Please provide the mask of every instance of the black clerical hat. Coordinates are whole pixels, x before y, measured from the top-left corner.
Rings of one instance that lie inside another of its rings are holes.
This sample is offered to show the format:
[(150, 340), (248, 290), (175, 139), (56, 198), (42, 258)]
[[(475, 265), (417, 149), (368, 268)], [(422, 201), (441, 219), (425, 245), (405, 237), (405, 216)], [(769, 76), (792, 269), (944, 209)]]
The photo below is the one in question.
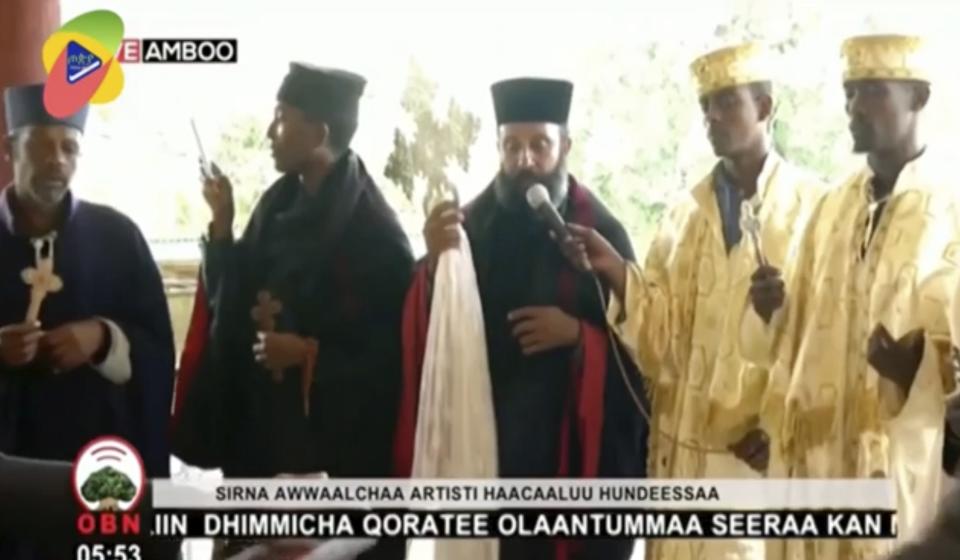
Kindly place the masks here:
[(49, 114), (44, 105), (44, 84), (30, 84), (8, 87), (4, 93), (5, 116), (8, 134), (12, 134), (15, 130), (24, 126), (37, 125), (59, 125), (68, 126), (83, 131), (88, 113), (88, 105), (84, 105), (81, 109), (71, 116), (64, 118), (58, 118)]
[(567, 124), (572, 98), (573, 84), (569, 81), (537, 78), (517, 78), (498, 82), (491, 87), (498, 124), (517, 122), (546, 122), (560, 124)]
[(279, 101), (292, 105), (304, 111), (307, 115), (319, 119), (336, 119), (348, 121), (356, 121), (359, 110), (359, 100), (365, 90), (366, 80), (361, 76), (341, 69), (324, 68), (298, 62), (291, 62), (289, 71), (280, 88), (277, 97)]

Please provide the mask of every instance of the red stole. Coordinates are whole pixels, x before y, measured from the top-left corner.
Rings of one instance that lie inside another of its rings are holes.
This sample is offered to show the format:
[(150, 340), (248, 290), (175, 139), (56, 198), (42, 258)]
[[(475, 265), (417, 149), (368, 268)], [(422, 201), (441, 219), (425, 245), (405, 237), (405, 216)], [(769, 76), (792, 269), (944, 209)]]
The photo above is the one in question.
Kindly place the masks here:
[[(561, 428), (557, 478), (571, 477), (594, 478), (598, 476), (602, 436), (608, 342), (606, 330), (580, 320), (581, 334), (580, 346), (574, 354), (578, 359), (571, 360), (568, 398)], [(402, 326), (403, 354), (403, 385), (394, 445), (395, 475), (402, 477), (411, 476), (421, 376), (429, 322), (429, 279), (426, 264), (420, 264), (405, 300)], [(594, 212), (586, 192), (571, 179), (568, 197), (571, 208), (570, 221), (588, 227), (595, 227)], [(571, 267), (564, 267), (559, 274), (558, 291), (561, 303), (568, 309), (575, 309), (577, 274)], [(557, 540), (555, 560), (566, 560), (574, 554), (578, 542), (570, 540)], [(571, 446), (574, 436), (579, 446), (579, 469), (574, 468)]]
[(200, 273), (198, 277), (194, 303), (189, 326), (175, 381), (171, 425), (175, 428), (187, 393), (200, 368), (202, 357), (207, 345), (210, 325), (210, 313), (208, 308), (206, 290)]

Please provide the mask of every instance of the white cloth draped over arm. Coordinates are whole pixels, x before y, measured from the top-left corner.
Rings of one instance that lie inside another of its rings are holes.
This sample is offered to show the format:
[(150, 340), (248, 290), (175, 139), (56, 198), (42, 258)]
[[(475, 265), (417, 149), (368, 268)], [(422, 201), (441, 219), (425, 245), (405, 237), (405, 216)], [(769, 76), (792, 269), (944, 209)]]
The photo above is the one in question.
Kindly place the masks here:
[[(444, 252), (439, 259), (434, 277), (430, 318), (422, 372), (412, 474), (413, 478), (497, 478), (497, 439), (483, 313), (472, 255), (466, 233), (461, 229), (461, 248)], [(408, 558), (423, 558), (424, 551), (436, 560), (495, 560), (499, 557), (496, 539), (414, 541)]]

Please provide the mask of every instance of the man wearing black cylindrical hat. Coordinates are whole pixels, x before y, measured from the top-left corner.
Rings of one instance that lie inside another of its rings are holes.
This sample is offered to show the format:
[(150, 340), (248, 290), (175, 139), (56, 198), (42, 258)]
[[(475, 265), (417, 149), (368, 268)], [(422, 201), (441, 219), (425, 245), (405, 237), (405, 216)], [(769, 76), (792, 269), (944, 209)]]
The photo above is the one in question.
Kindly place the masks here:
[[(79, 155), (87, 108), (66, 118), (55, 118), (45, 110), (43, 84), (9, 87), (5, 92), (7, 132), (6, 157), (12, 162), (14, 182), (0, 193), (0, 338), (0, 451), (29, 458), (73, 461), (81, 449), (94, 438), (106, 435), (123, 436), (139, 450), (149, 476), (167, 476), (169, 467), (168, 421), (174, 369), (173, 335), (160, 274), (141, 232), (131, 220), (114, 209), (80, 200), (70, 190)], [(0, 536), (0, 558), (59, 558), (61, 553), (31, 551), (34, 544), (5, 542), (6, 536)]]
[[(390, 450), (400, 377), (400, 340), (398, 333), (403, 297), (413, 266), (412, 252), (400, 224), (350, 143), (356, 129), (365, 79), (350, 72), (293, 63), (279, 90), (275, 114), (268, 133), (276, 169), (283, 174), (262, 196), (240, 240), (232, 239), (233, 207), (230, 181), (217, 170), (204, 183), (204, 194), (214, 214), (204, 246), (202, 304), (196, 308), (178, 379), (174, 453), (188, 463), (223, 470), (225, 477), (257, 477), (325, 472), (331, 477), (380, 477), (390, 475)], [(200, 356), (193, 370), (190, 365), (189, 356)]]
[[(496, 424), (499, 475), (505, 477), (635, 477), (644, 475), (647, 427), (624, 382), (639, 383), (640, 377), (627, 359), (621, 372), (604, 327), (604, 306), (592, 277), (571, 266), (526, 198), (528, 189), (537, 184), (544, 186), (549, 201), (566, 221), (587, 224), (600, 230), (626, 255), (634, 255), (625, 229), (601, 202), (567, 170), (566, 161), (572, 144), (567, 125), (574, 85), (564, 80), (521, 78), (497, 82), (492, 89), (498, 128), (500, 170), (486, 189), (461, 212), (451, 203), (438, 205), (428, 217), (424, 231), (429, 255), (417, 273), (410, 294), (419, 293), (428, 286), (440, 253), (461, 243), (458, 226), (462, 223), (470, 244), (483, 309)], [(557, 558), (629, 558), (633, 541), (554, 542), (534, 540), (504, 540), (500, 547), (500, 559)], [(403, 475), (411, 470), (420, 372), (411, 367), (404, 377), (405, 387), (397, 436), (396, 459)], [(427, 307), (408, 306), (403, 328), (426, 323)], [(419, 363), (424, 341), (408, 331), (407, 363)], [(632, 388), (638, 399), (646, 398), (642, 386)]]

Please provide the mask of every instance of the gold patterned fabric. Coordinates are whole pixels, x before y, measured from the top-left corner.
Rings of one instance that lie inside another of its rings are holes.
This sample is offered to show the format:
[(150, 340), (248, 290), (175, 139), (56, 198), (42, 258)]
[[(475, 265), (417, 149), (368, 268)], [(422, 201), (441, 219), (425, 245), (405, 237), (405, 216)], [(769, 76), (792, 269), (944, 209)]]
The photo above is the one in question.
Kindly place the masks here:
[[(751, 276), (758, 265), (746, 235), (727, 252), (715, 190), (714, 174), (710, 174), (691, 191), (666, 215), (642, 265), (629, 266), (624, 301), (612, 300), (607, 319), (646, 378), (651, 394), (653, 429), (650, 439), (649, 476), (660, 478), (760, 478), (748, 465), (730, 454), (706, 454), (696, 450), (703, 447), (722, 448), (742, 438), (756, 418), (766, 383), (766, 371), (749, 366), (740, 358), (738, 333)], [(767, 157), (754, 201), (761, 224), (760, 235), (765, 257), (777, 267), (783, 264), (792, 230), (804, 221), (821, 189), (817, 181), (771, 152)], [(763, 541), (680, 541), (667, 540), (647, 542), (647, 559), (694, 560), (704, 559), (751, 560), (763, 558)], [(695, 448), (676, 446), (675, 439)]]
[(697, 58), (691, 65), (691, 71), (696, 82), (698, 93), (701, 97), (725, 88), (759, 82), (773, 81), (774, 66), (771, 51), (763, 44), (754, 42), (720, 49)]
[(934, 67), (932, 59), (933, 51), (924, 39), (916, 36), (898, 35), (866, 35), (848, 38), (843, 44), (842, 51), (844, 66), (844, 80), (849, 81), (876, 79), (931, 81)]
[[(930, 520), (940, 496), (940, 472), (946, 396), (956, 385), (950, 365), (948, 304), (960, 271), (960, 223), (949, 168), (924, 155), (905, 166), (871, 233), (870, 213), (877, 205), (870, 199), (872, 172), (864, 168), (821, 200), (791, 257), (784, 317), (778, 324), (770, 384), (762, 412), (769, 426), (780, 426), (776, 441), (792, 478), (889, 478), (897, 489), (899, 540), (914, 539)], [(884, 325), (895, 339), (918, 328), (924, 331), (923, 358), (908, 394), (881, 376), (867, 362), (868, 339), (878, 323)], [(887, 557), (894, 541), (851, 541), (790, 541), (782, 543), (789, 560), (849, 560)]]

